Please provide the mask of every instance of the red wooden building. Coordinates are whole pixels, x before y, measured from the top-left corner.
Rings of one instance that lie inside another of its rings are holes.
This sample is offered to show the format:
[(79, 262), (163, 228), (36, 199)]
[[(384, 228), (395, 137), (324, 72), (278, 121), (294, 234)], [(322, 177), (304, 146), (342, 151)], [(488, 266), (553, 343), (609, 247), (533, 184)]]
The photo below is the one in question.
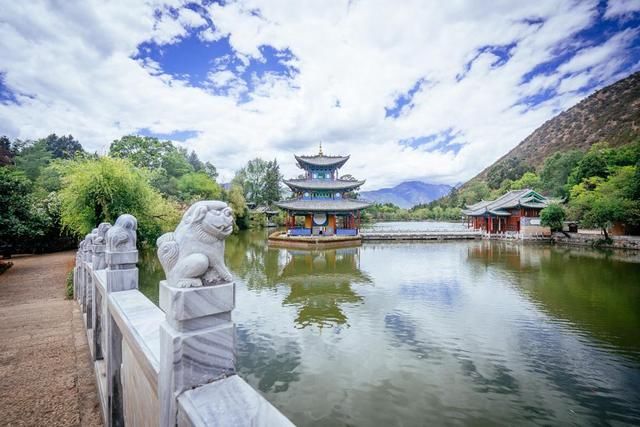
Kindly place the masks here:
[(549, 204), (548, 199), (536, 192), (530, 189), (524, 189), (509, 192), (497, 199), (492, 201), (481, 201), (475, 204), (467, 206), (463, 212), (467, 219), (469, 226), (476, 230), (482, 230), (489, 233), (516, 232), (521, 232), (524, 226), (540, 226), (539, 221), (540, 211)]

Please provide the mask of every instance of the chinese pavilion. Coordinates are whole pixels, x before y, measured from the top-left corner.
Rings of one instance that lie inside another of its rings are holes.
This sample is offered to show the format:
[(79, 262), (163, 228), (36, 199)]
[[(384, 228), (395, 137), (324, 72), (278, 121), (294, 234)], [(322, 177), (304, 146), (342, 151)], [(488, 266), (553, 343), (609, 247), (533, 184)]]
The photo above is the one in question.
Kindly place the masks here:
[(294, 197), (289, 200), (281, 201), (275, 204), (287, 212), (286, 224), (289, 236), (358, 236), (361, 210), (368, 207), (370, 203), (356, 199), (352, 194), (366, 181), (351, 179), (338, 179), (338, 171), (348, 160), (350, 156), (327, 156), (322, 153), (321, 144), (319, 154), (310, 156), (295, 156), (298, 166), (305, 172), (301, 178), (283, 181), (292, 191)]
[(543, 231), (540, 225), (540, 211), (549, 205), (549, 200), (532, 189), (522, 189), (508, 192), (496, 200), (490, 201), (481, 201), (475, 204), (467, 206), (463, 211), (468, 220), (468, 225), (475, 230), (481, 230), (490, 234), (509, 232), (528, 233)]

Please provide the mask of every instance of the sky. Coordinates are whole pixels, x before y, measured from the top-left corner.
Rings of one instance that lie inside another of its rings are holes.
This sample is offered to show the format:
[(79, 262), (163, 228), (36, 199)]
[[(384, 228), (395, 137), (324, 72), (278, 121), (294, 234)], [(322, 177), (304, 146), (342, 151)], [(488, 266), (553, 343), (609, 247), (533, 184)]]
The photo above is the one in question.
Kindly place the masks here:
[(106, 154), (112, 140), (131, 133), (170, 139), (216, 165), (224, 183), (251, 158), (277, 159), (286, 178), (299, 175), (293, 154), (317, 154), (320, 141), (325, 154), (352, 156), (341, 172), (366, 179), (365, 190), (391, 186), (409, 180), (453, 184), (467, 180), (498, 159), (546, 121), (597, 90), (640, 69), (640, 0), (578, 1), (567, 0), (507, 1), (370, 0), (246, 1), (203, 2), (146, 0), (20, 1), (0, 0), (0, 133), (12, 138), (35, 139), (52, 133), (73, 135), (88, 150)]

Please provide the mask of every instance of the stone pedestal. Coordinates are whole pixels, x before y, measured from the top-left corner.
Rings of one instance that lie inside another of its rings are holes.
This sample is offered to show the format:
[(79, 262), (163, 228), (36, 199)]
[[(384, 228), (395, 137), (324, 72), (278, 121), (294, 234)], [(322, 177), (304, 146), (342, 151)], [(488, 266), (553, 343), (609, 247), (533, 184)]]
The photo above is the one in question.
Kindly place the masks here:
[(161, 357), (160, 362), (159, 395), (161, 407), (160, 425), (167, 427), (176, 425), (177, 408), (177, 398), (184, 391), (235, 374), (236, 355), (235, 350), (235, 328), (231, 318), (231, 311), (235, 305), (235, 283), (228, 283), (211, 286), (188, 288), (169, 287), (164, 280), (160, 284), (160, 306), (164, 311), (166, 317), (160, 328)]
[[(102, 359), (103, 337), (104, 321), (103, 317), (105, 312), (104, 303), (105, 298), (101, 295), (97, 288), (98, 285), (94, 277), (92, 289), (93, 294), (92, 299), (92, 318), (91, 323), (93, 330), (91, 346), (91, 353), (94, 361)], [(106, 244), (102, 243), (94, 245), (93, 254), (93, 259), (92, 263), (94, 271), (103, 270), (107, 267), (105, 254)]]
[(136, 266), (138, 259), (138, 252), (136, 248), (136, 238), (137, 220), (132, 215), (124, 214), (119, 217), (115, 224), (106, 234), (106, 245), (105, 256), (106, 268), (105, 273), (106, 289), (102, 312), (106, 314), (103, 322), (104, 330), (104, 343), (106, 347), (106, 363), (108, 403), (107, 414), (107, 426), (124, 425), (123, 403), (122, 398), (123, 394), (121, 376), (122, 354), (122, 333), (108, 311), (109, 297), (110, 293), (138, 289), (138, 270)]

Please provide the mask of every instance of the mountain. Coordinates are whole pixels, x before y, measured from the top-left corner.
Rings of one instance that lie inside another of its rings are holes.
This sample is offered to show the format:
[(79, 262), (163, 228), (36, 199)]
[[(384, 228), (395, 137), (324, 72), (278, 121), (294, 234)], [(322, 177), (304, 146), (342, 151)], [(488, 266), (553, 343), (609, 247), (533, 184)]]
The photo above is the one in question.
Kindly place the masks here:
[(484, 180), (489, 170), (510, 159), (518, 159), (535, 168), (541, 167), (545, 158), (557, 152), (562, 152), (574, 149), (585, 151), (594, 143), (605, 141), (615, 147), (631, 142), (640, 135), (640, 72), (637, 72), (611, 85), (597, 91), (572, 107), (546, 122), (521, 142), (508, 153), (470, 181)]
[(418, 181), (408, 181), (391, 188), (385, 188), (377, 190), (360, 192), (360, 197), (367, 200), (379, 203), (392, 203), (403, 208), (409, 208), (418, 204), (430, 202), (448, 194), (453, 187), (443, 184), (430, 184)]

